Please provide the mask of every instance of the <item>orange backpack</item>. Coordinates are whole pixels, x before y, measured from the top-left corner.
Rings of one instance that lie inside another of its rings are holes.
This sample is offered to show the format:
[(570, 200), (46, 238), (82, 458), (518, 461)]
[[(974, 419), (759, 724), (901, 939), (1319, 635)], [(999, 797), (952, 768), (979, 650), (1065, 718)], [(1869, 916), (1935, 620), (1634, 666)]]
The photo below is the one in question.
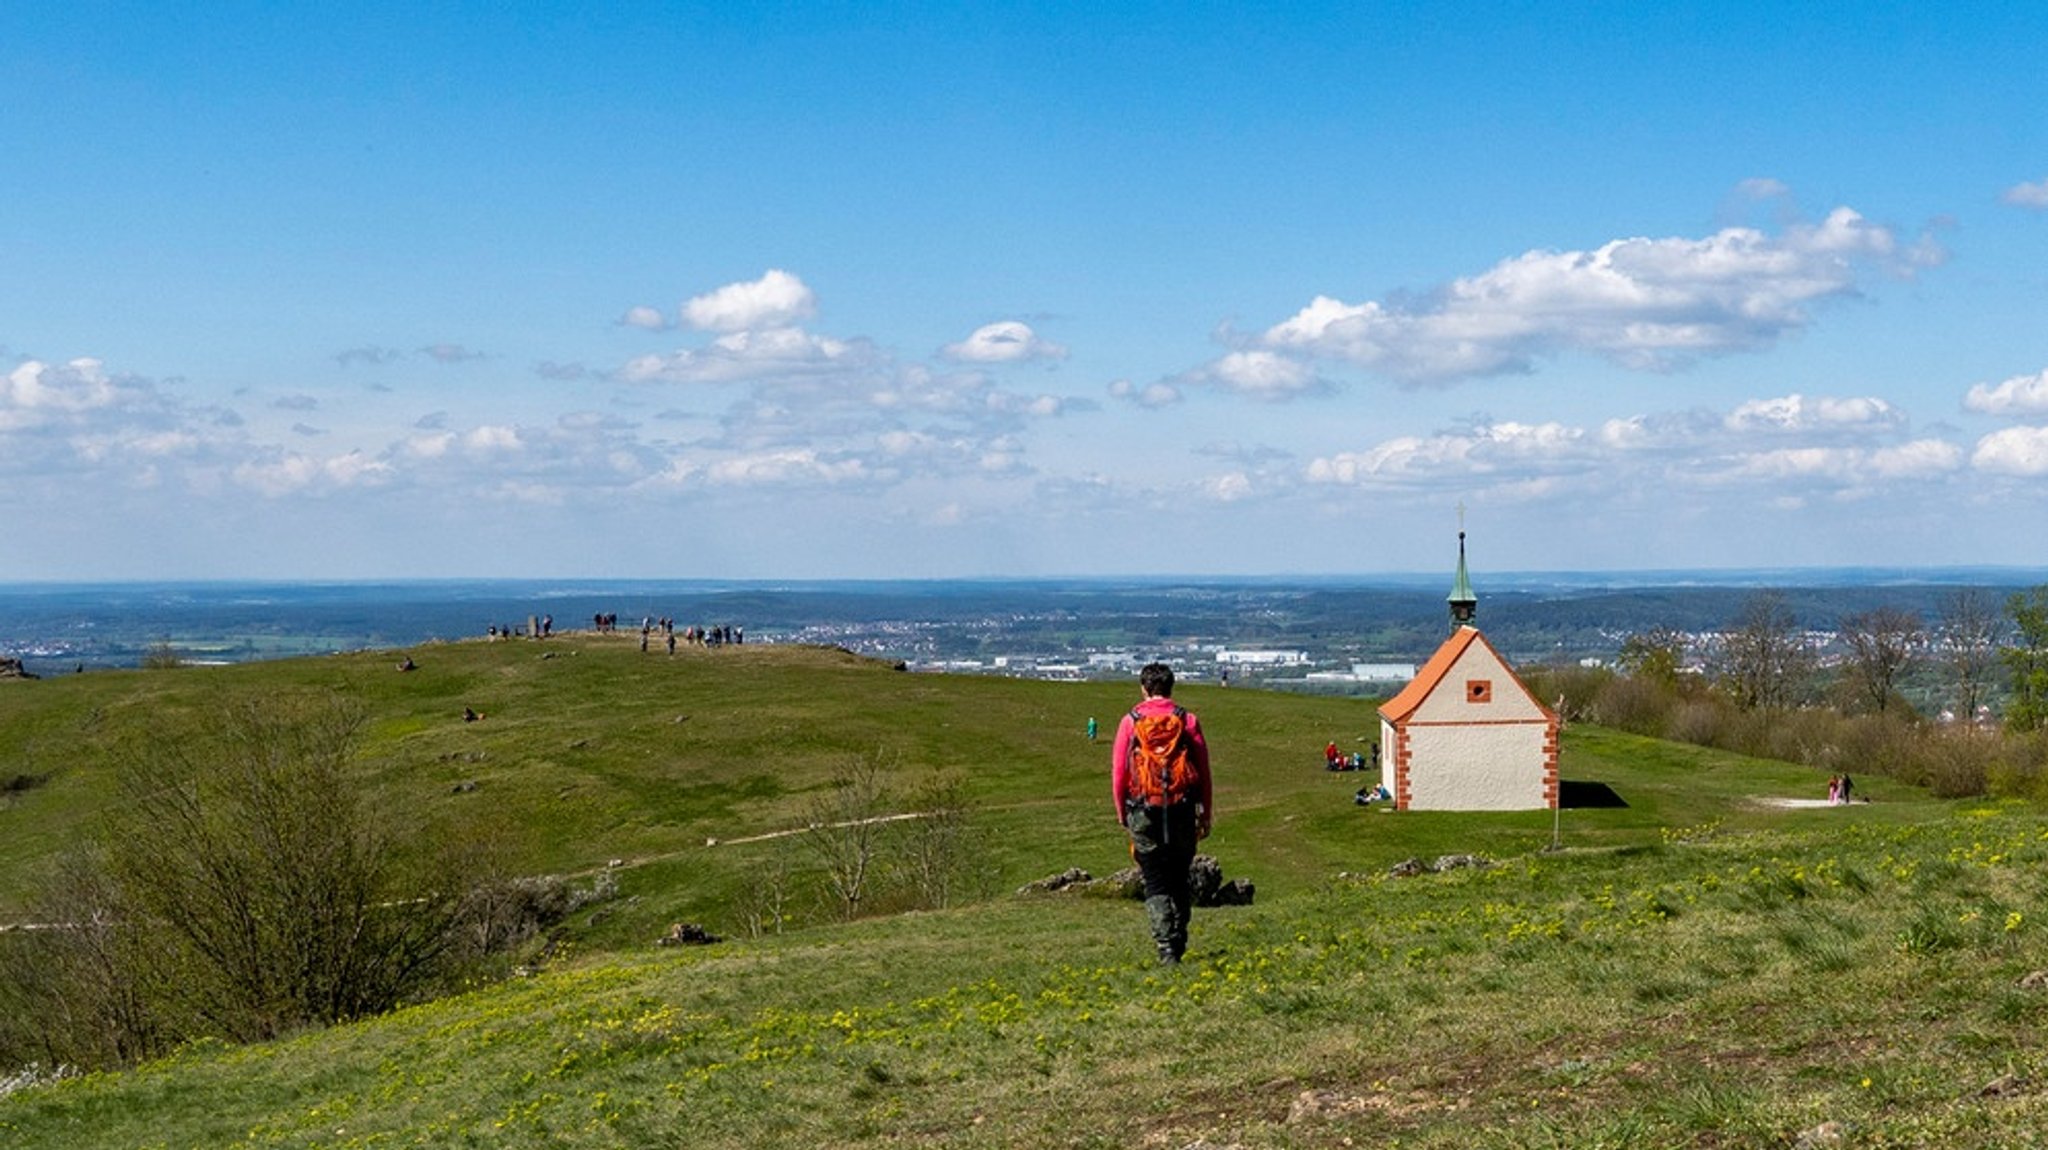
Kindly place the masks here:
[(1127, 792), (1132, 799), (1146, 806), (1171, 806), (1197, 797), (1200, 792), (1199, 780), (1190, 759), (1189, 740), (1186, 735), (1186, 710), (1177, 706), (1170, 711), (1150, 714), (1131, 711), (1132, 733), (1127, 772)]

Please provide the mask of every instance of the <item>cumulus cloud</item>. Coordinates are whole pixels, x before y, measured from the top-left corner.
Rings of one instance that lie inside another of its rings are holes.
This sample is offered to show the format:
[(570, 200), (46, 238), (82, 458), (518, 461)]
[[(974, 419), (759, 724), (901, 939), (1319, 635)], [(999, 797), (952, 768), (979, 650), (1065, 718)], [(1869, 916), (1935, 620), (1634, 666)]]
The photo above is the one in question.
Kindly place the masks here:
[(1668, 370), (1702, 357), (1761, 348), (1809, 325), (1814, 304), (1856, 293), (1861, 276), (1872, 266), (1901, 270), (1940, 258), (1928, 247), (1905, 245), (1891, 229), (1871, 223), (1849, 208), (1838, 208), (1818, 224), (1794, 224), (1775, 236), (1746, 226), (1726, 228), (1706, 238), (1619, 239), (1589, 251), (1529, 251), (1473, 276), (1457, 279), (1411, 302), (1350, 302), (1319, 295), (1295, 315), (1265, 331), (1255, 342), (1263, 349), (1350, 363), (1416, 384), (1532, 370), (1538, 358), (1568, 351), (1588, 352), (1634, 369)]
[(1253, 482), (1245, 472), (1236, 471), (1209, 478), (1203, 483), (1202, 492), (1205, 497), (1216, 502), (1228, 503), (1240, 501), (1253, 494)]
[(31, 359), (16, 365), (0, 382), (0, 432), (35, 426), (94, 411), (146, 405), (153, 399), (153, 390), (135, 381), (122, 380), (107, 373), (101, 360), (80, 357), (58, 366)]
[(2036, 374), (2011, 377), (1996, 385), (1978, 384), (1970, 388), (1964, 400), (1964, 407), (1970, 411), (1997, 416), (2021, 416), (2048, 413), (2048, 368)]
[(641, 305), (629, 308), (618, 321), (621, 325), (656, 331), (668, 329), (672, 325), (662, 311), (653, 307)]
[(1447, 474), (1484, 475), (1507, 469), (1542, 469), (1560, 464), (1583, 465), (1585, 432), (1556, 422), (1529, 424), (1510, 421), (1484, 424), (1462, 432), (1422, 437), (1403, 436), (1388, 440), (1363, 451), (1341, 453), (1311, 460), (1304, 473), (1310, 483), (1358, 486), (1435, 480)]
[(1904, 425), (1904, 414), (1885, 400), (1872, 397), (1806, 397), (1796, 393), (1781, 397), (1746, 401), (1727, 416), (1727, 427), (1738, 432), (1758, 431), (1782, 433), (1807, 433), (1840, 431), (1859, 432), (1888, 430)]
[(1253, 349), (1230, 352), (1214, 361), (1196, 374), (1196, 378), (1217, 384), (1228, 390), (1254, 398), (1271, 401), (1288, 399), (1321, 389), (1325, 386), (1309, 364), (1295, 357), (1268, 350)]
[(1118, 379), (1108, 384), (1107, 391), (1112, 398), (1147, 408), (1161, 408), (1182, 402), (1183, 396), (1180, 390), (1172, 384), (1164, 381), (1156, 382), (1141, 388), (1126, 379)]
[(943, 357), (958, 362), (993, 364), (1065, 358), (1068, 353), (1064, 346), (1042, 339), (1029, 325), (1016, 321), (1000, 321), (982, 326), (963, 341), (947, 345), (940, 353)]
[(620, 369), (618, 377), (628, 382), (714, 383), (784, 378), (853, 368), (873, 358), (871, 349), (863, 341), (846, 341), (815, 335), (796, 328), (736, 331), (722, 336), (702, 348), (684, 349), (670, 354), (638, 356)]
[[(1415, 490), (1451, 483), (1478, 484), (1496, 497), (1519, 499), (1603, 490), (1613, 493), (1760, 486), (1791, 497), (1859, 498), (1893, 484), (1914, 486), (1960, 474), (1967, 464), (1965, 449), (1935, 436), (1908, 437), (1905, 418), (1887, 402), (1873, 399), (1823, 400), (1791, 396), (1745, 403), (1726, 413), (1695, 410), (1612, 418), (1586, 428), (1558, 422), (1483, 421), (1470, 427), (1423, 436), (1392, 437), (1364, 448), (1313, 458), (1300, 474), (1306, 483), (1388, 490)], [(1980, 450), (1979, 461), (2018, 457), (2013, 443)]]
[(814, 316), (817, 304), (812, 290), (797, 276), (779, 269), (771, 269), (758, 280), (732, 283), (691, 299), (682, 306), (682, 319), (688, 326), (701, 330), (724, 332), (739, 332), (752, 329), (788, 327)]
[(793, 449), (721, 459), (705, 468), (708, 482), (720, 485), (792, 485), (813, 482), (837, 483), (860, 479), (865, 473), (865, 466), (858, 459), (830, 460), (810, 449)]
[(393, 470), (388, 463), (356, 451), (336, 456), (321, 457), (295, 453), (281, 453), (243, 463), (233, 469), (233, 479), (242, 486), (272, 498), (311, 489), (333, 490), (376, 484), (388, 478)]
[(1858, 486), (1878, 481), (1924, 479), (1954, 471), (1962, 465), (1962, 449), (1941, 440), (1921, 440), (1893, 447), (1874, 449), (1850, 447), (1811, 446), (1750, 453), (1733, 459), (1728, 469), (1728, 475), (1768, 481), (1802, 480), (1826, 482), (1838, 486)]
[(2023, 182), (2008, 188), (2001, 195), (2002, 203), (2031, 210), (2048, 210), (2048, 177), (2036, 182)]
[(1971, 457), (1971, 464), (1979, 470), (1992, 473), (2026, 477), (2048, 476), (2048, 427), (2023, 426), (2002, 429), (1985, 436), (1977, 443)]

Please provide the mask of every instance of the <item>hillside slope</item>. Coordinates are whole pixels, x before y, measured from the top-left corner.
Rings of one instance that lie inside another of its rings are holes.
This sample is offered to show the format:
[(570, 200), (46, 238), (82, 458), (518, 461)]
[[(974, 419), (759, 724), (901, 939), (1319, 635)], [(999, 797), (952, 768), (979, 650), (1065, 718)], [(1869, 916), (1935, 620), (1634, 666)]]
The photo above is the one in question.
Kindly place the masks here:
[[(1190, 964), (1168, 973), (1147, 964), (1136, 908), (1088, 898), (1008, 894), (1016, 882), (1075, 864), (1104, 872), (1122, 861), (1103, 795), (1103, 747), (1081, 734), (1090, 713), (1106, 727), (1134, 693), (1112, 687), (909, 676), (831, 651), (764, 648), (641, 657), (635, 643), (579, 637), (547, 644), (458, 644), (415, 651), (420, 670), (400, 674), (386, 655), (47, 681), (0, 693), (0, 753), (26, 757), (52, 777), (0, 812), (10, 885), (102, 798), (90, 755), (105, 731), (144, 717), (171, 731), (240, 693), (331, 689), (358, 701), (371, 719), (359, 759), (367, 794), (407, 826), (444, 828), (466, 804), (486, 805), (534, 870), (578, 870), (624, 859), (619, 903), (540, 973), (349, 1026), (245, 1048), (205, 1042), (142, 1069), (28, 1088), (0, 1099), (0, 1142), (19, 1147), (1083, 1145), (1782, 1146), (1825, 1124), (1855, 1145), (2025, 1146), (2040, 1126), (2044, 1065), (2033, 1038), (2048, 1015), (2048, 940), (2040, 917), (2048, 820), (2022, 804), (1943, 805), (1869, 781), (1877, 802), (1829, 810), (1770, 805), (1818, 790), (1810, 772), (1585, 728), (1567, 731), (1564, 775), (1609, 784), (1628, 807), (1509, 815), (1382, 814), (1349, 804), (1360, 776), (1322, 772), (1315, 748), (1369, 729), (1365, 704), (1215, 689), (1187, 694), (1216, 740), (1222, 820), (1210, 846), (1228, 870), (1260, 884), (1256, 907), (1197, 912)], [(847, 757), (878, 756), (899, 783), (948, 769), (962, 776), (989, 873), (987, 902), (684, 949), (647, 945), (666, 921), (693, 917), (731, 935), (739, 892), (769, 844), (705, 845), (794, 826)], [(1494, 865), (1393, 880), (1391, 861), (1478, 854)]]

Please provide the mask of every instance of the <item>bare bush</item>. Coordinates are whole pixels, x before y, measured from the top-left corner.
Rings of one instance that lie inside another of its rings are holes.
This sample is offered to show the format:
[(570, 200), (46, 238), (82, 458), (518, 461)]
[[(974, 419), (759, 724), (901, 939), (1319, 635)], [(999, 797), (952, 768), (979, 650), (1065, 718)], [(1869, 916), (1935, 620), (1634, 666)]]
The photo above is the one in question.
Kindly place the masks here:
[(965, 783), (957, 774), (941, 774), (925, 781), (909, 798), (910, 807), (919, 817), (906, 823), (897, 849), (898, 865), (916, 903), (925, 909), (944, 909), (959, 896), (968, 877), (970, 832)]
[(130, 1063), (162, 1048), (162, 1028), (144, 995), (133, 950), (147, 941), (123, 926), (132, 918), (121, 891), (109, 881), (103, 857), (81, 850), (61, 857), (36, 883), (26, 911), (40, 929), (14, 931), (0, 937), (0, 1066), (41, 1060), (56, 1065), (99, 1067)]
[(880, 874), (886, 825), (881, 821), (886, 795), (879, 756), (854, 757), (842, 765), (826, 791), (810, 803), (808, 828), (802, 840), (820, 867), (827, 891), (842, 918), (849, 920), (856, 918)]
[(354, 710), (330, 695), (274, 695), (226, 703), (198, 729), (144, 732), (114, 750), (116, 794), (93, 852), (81, 854), (43, 886), (39, 911), (61, 928), (39, 933), (26, 958), (42, 965), (24, 990), (28, 1021), (66, 1061), (92, 1066), (126, 1062), (199, 1035), (251, 1040), (385, 1010), (427, 985), (445, 948), (458, 902), (446, 882), (404, 873), (361, 807), (348, 768), (359, 720)]
[(1726, 704), (1711, 698), (1684, 700), (1671, 709), (1662, 737), (1701, 746), (1717, 746), (1722, 744), (1724, 727), (1726, 723)]
[(1600, 688), (1589, 706), (1590, 717), (1601, 724), (1641, 734), (1657, 734), (1663, 730), (1676, 697), (1671, 692), (1655, 683), (1632, 677), (1611, 679)]
[(2011, 786), (2016, 776), (2008, 762), (2004, 762), (2005, 741), (1994, 737), (1980, 737), (1965, 731), (1949, 733), (1929, 742), (1919, 761), (1924, 782), (1936, 797), (1951, 798), (1970, 797), (1985, 794), (1993, 776), (1997, 775)]
[(748, 935), (758, 938), (767, 933), (780, 934), (791, 917), (790, 910), (798, 868), (789, 839), (779, 838), (772, 841), (766, 858), (749, 869), (747, 884), (741, 894), (739, 910)]

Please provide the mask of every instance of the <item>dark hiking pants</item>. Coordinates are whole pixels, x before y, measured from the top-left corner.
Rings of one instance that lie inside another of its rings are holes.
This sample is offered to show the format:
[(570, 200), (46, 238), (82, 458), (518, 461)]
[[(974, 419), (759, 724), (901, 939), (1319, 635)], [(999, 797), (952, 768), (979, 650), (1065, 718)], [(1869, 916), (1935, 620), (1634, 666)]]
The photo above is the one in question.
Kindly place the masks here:
[(1189, 802), (1164, 808), (1153, 806), (1132, 809), (1126, 823), (1132, 841), (1132, 855), (1142, 875), (1147, 917), (1161, 960), (1177, 961), (1186, 950), (1192, 898), (1190, 868), (1197, 848), (1196, 804)]

